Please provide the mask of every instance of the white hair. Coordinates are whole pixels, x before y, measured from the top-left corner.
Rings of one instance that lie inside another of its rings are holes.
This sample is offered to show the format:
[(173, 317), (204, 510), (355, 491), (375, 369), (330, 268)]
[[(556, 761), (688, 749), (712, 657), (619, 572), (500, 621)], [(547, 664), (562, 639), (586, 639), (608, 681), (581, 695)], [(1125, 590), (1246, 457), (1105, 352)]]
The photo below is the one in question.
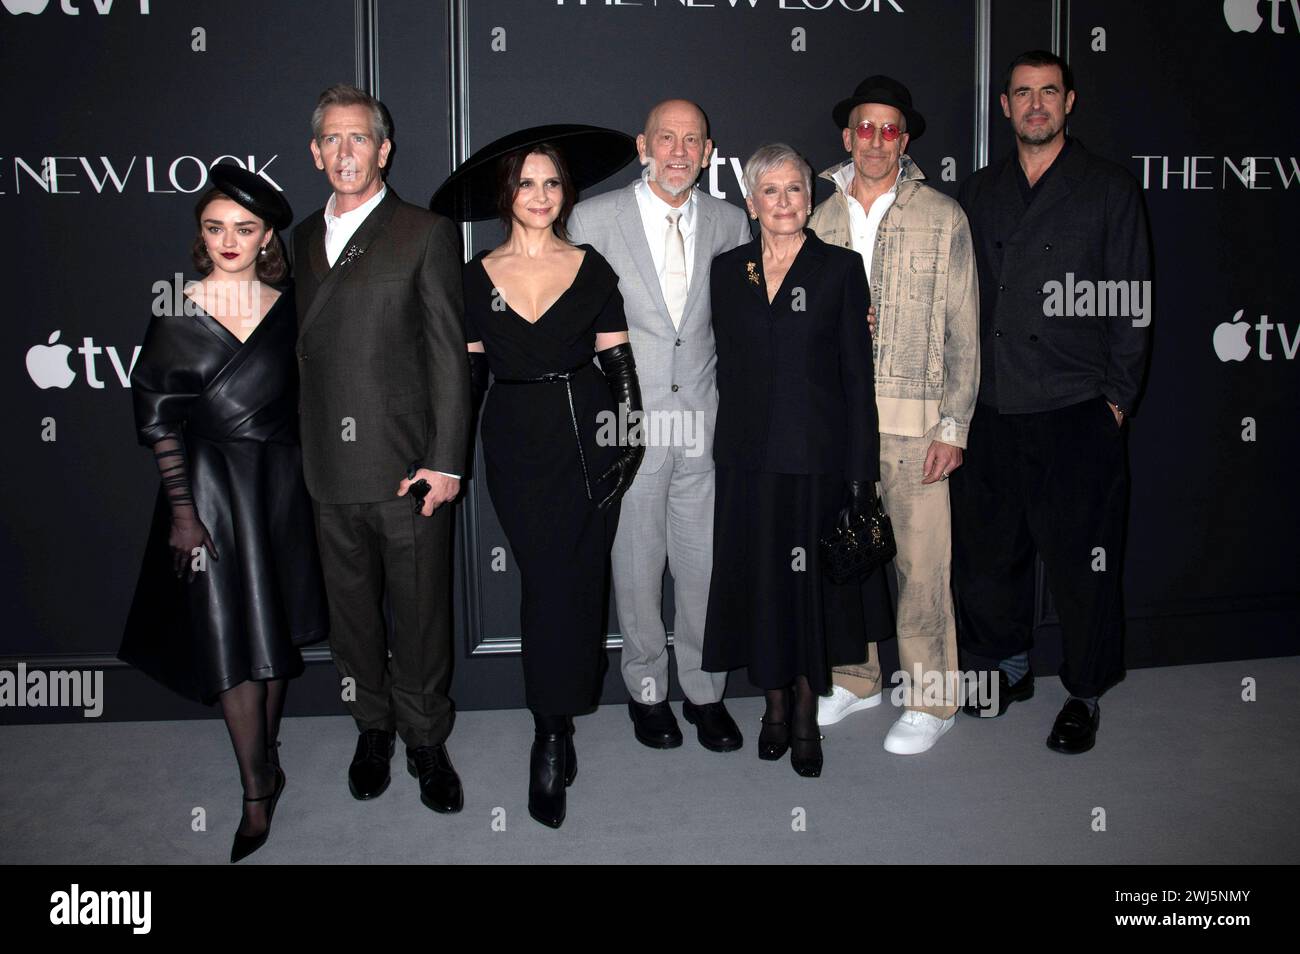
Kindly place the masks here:
[(776, 142), (760, 146), (750, 157), (745, 164), (743, 176), (747, 194), (751, 194), (756, 190), (759, 180), (769, 172), (787, 163), (793, 163), (802, 175), (805, 190), (811, 200), (813, 189), (811, 168), (807, 161), (792, 147), (784, 143)]

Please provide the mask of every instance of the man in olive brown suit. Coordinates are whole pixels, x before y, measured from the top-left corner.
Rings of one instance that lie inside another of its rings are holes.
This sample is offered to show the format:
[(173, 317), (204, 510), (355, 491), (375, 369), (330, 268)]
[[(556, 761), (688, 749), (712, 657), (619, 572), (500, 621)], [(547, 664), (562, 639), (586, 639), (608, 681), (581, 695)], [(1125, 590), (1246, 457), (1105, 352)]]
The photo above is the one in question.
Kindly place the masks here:
[[(459, 245), (451, 221), (400, 200), (382, 179), (392, 146), (388, 116), (376, 100), (354, 87), (338, 85), (322, 93), (313, 116), (312, 156), (334, 189), (325, 207), (301, 222), (294, 235), (304, 476), (316, 506), (318, 536), (331, 617), (331, 648), (343, 681), (343, 693), (361, 733), (349, 773), (349, 788), (358, 800), (379, 796), (389, 783), (395, 731), (406, 742), (408, 770), (419, 778), (422, 802), (438, 812), (458, 812), (463, 804), (461, 785), (444, 746), (454, 716), (448, 693), (451, 659), (450, 561), (451, 507), (465, 462), (470, 418), (468, 368), (465, 358)], [(391, 632), (385, 621), (385, 595), (392, 618)]]

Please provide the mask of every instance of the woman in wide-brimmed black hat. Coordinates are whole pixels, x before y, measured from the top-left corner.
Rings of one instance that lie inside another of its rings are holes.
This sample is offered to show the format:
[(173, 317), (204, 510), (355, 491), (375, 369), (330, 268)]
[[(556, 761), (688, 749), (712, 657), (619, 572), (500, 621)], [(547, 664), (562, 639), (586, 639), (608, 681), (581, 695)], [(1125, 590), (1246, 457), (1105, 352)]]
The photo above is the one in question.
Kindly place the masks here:
[(504, 243), (473, 258), (464, 269), (467, 338), (477, 399), (486, 387), (489, 367), (495, 379), (484, 409), (482, 436), (488, 488), (522, 578), (521, 625), (526, 698), (536, 724), (530, 759), (529, 812), (538, 822), (558, 828), (565, 818), (565, 789), (577, 773), (572, 716), (592, 710), (598, 699), (605, 651), (608, 563), (623, 497), (645, 449), (632, 443), (628, 429), (641, 413), (640, 393), (616, 273), (594, 248), (569, 244), (564, 226), (579, 191), (621, 168), (636, 154), (633, 139), (615, 131), (582, 126), (546, 126), (524, 130), (489, 145), (465, 162), (435, 196), (433, 208), (466, 220), (497, 215), (507, 228)]
[(288, 272), (279, 235), (293, 220), (288, 203), (267, 180), (239, 167), (223, 164), (211, 169), (212, 186), (197, 201), (193, 263), (203, 277), (172, 297), (160, 295), (131, 379), (137, 439), (152, 449), (162, 478), (142, 567), (119, 655), (171, 689), (203, 703), (219, 702), (236, 754), (245, 797), (230, 859), (232, 863), (262, 847), (285, 781), (277, 753), (279, 724), (288, 680), (303, 671), (299, 645), (326, 638), (329, 619), (317, 554), (313, 513), (304, 482), (297, 427), (296, 316), (291, 289), (277, 290)]

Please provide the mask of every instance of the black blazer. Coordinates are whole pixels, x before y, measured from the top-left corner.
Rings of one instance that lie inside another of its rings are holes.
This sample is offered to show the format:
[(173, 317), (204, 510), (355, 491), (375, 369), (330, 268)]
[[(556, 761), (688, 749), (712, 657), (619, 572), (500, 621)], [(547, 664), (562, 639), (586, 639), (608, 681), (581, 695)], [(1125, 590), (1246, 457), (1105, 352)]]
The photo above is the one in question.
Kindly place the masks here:
[(806, 238), (771, 305), (767, 300), (760, 239), (717, 256), (711, 265), (711, 308), (716, 341), (719, 402), (713, 455), (718, 466), (784, 474), (835, 474), (851, 480), (879, 480), (878, 430), (871, 344), (867, 319), (870, 293), (861, 257), (855, 252), (823, 243), (811, 230), (804, 229)]
[(959, 201), (969, 218), (980, 286), (981, 370), (980, 402), (1010, 413), (1052, 410), (1102, 395), (1132, 414), (1138, 400), (1147, 362), (1149, 327), (1134, 327), (1132, 317), (1047, 317), (1044, 310), (1047, 283), (1056, 282), (1069, 289), (1067, 274), (1072, 272), (1076, 290), (1081, 282), (1150, 281), (1152, 272), (1147, 219), (1139, 186), (1127, 169), (1093, 155), (1076, 140), (1056, 164), (1026, 211), (1019, 191), (1016, 153), (973, 174), (960, 188)]
[(459, 242), (453, 224), (444, 217), (403, 202), (389, 186), (387, 195), (362, 223), (332, 269), (325, 256), (323, 208), (298, 225), (293, 237), (298, 315), (297, 357), (300, 380), (300, 420), (305, 479), (311, 495), (323, 503), (354, 503), (390, 500), (411, 464), (453, 474), (465, 473), (470, 416), (468, 370), (465, 347)]

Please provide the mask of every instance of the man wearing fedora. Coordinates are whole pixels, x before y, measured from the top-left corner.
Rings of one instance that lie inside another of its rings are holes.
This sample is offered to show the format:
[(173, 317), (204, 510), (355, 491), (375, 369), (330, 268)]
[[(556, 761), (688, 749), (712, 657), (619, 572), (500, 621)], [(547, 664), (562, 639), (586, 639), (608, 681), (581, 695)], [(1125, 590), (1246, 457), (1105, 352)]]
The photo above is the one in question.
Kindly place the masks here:
[(653, 107), (636, 142), (644, 175), (627, 187), (578, 203), (568, 223), (572, 241), (592, 244), (618, 273), (632, 348), (636, 358), (647, 421), (657, 422), (646, 433), (670, 434), (669, 440), (650, 443), (623, 504), (612, 554), (612, 575), (623, 646), (621, 667), (636, 739), (651, 748), (670, 748), (682, 745), (682, 735), (668, 701), (668, 645), (662, 610), (662, 580), (666, 564), (673, 577), (675, 610), (673, 638), (678, 678), (686, 697), (682, 714), (696, 727), (700, 744), (713, 751), (733, 751), (743, 744), (741, 733), (722, 702), (727, 674), (705, 672), (700, 666), (713, 556), (714, 469), (712, 443), (717, 410), (716, 353), (710, 313), (709, 272), (714, 257), (751, 240), (744, 212), (694, 187), (713, 150), (704, 113), (695, 103), (670, 99)]
[[(444, 746), (452, 725), (450, 567), (451, 502), (458, 493), (469, 437), (469, 370), (465, 355), (459, 242), (451, 221), (400, 200), (383, 178), (391, 149), (389, 118), (379, 101), (353, 86), (337, 85), (322, 93), (312, 117), (311, 156), (334, 190), (324, 208), (308, 216), (294, 232), (301, 432), (306, 483), (315, 503), (318, 537), (331, 618), (330, 646), (343, 682), (343, 696), (361, 732), (349, 771), (349, 788), (356, 799), (377, 798), (389, 784), (395, 732), (405, 741), (408, 771), (418, 778), (423, 804), (443, 813), (462, 809), (462, 787)], [(386, 625), (385, 600), (393, 628)]]
[[(809, 225), (824, 241), (858, 251), (864, 261), (876, 314), (874, 337), (875, 388), (880, 434), (880, 493), (896, 537), (898, 651), (906, 688), (904, 712), (886, 735), (883, 747), (896, 755), (926, 752), (954, 724), (956, 708), (957, 644), (951, 589), (951, 522), (947, 479), (962, 463), (978, 388), (979, 358), (977, 281), (968, 222), (958, 203), (925, 183), (923, 174), (905, 149), (926, 130), (924, 118), (913, 106), (909, 89), (895, 79), (877, 74), (862, 81), (851, 96), (836, 104), (832, 114), (849, 158), (820, 174), (837, 190), (817, 207)], [(819, 701), (818, 724), (829, 725), (882, 702), (882, 681), (876, 642), (871, 642), (862, 664), (834, 669), (832, 693)]]
[(1127, 169), (1093, 155), (1064, 131), (1076, 98), (1070, 68), (1059, 56), (1041, 49), (1017, 56), (1006, 72), (1000, 103), (1018, 140), (1015, 152), (969, 177), (958, 196), (970, 219), (980, 280), (983, 370), (969, 462), (954, 481), (954, 581), (962, 652), (996, 664), (1000, 688), (997, 704), (966, 707), (970, 715), (1001, 715), (1011, 703), (1032, 697), (1034, 686), (1028, 658), (1034, 630), (1035, 552), (1042, 560), (1060, 621), (1063, 655), (1059, 676), (1069, 695), (1046, 741), (1052, 750), (1073, 755), (1093, 748), (1098, 722), (1097, 697), (1123, 674), (1121, 568), (1128, 486), (1124, 423), (1134, 410), (1145, 375), (1150, 312), (1079, 318), (1050, 306), (1052, 282), (1092, 289), (1150, 283), (1151, 265), (1147, 224), (1140, 187)]

